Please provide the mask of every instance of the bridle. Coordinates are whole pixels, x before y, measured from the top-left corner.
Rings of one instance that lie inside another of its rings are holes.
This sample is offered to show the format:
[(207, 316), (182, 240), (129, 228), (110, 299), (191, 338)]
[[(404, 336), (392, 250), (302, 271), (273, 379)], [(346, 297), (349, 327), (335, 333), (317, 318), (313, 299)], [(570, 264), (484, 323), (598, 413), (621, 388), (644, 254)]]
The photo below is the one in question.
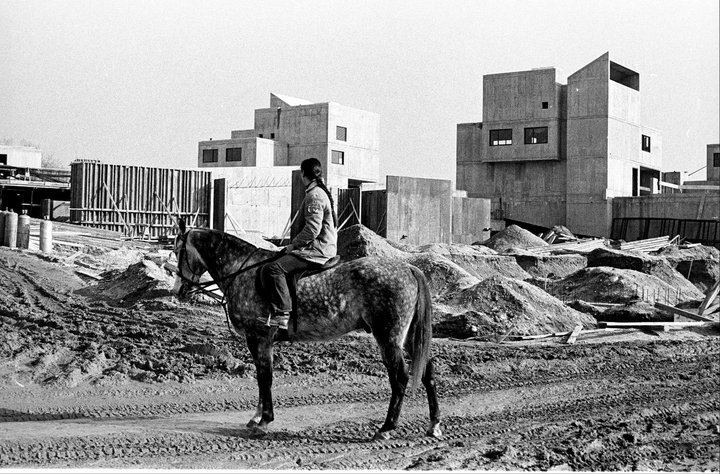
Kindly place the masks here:
[[(236, 278), (239, 275), (253, 269), (280, 258), (285, 252), (280, 252), (276, 255), (245, 267), (247, 263), (260, 248), (255, 247), (243, 261), (239, 269), (229, 274), (216, 279), (204, 282), (198, 282), (182, 274), (182, 258), (184, 255), (187, 262), (187, 240), (189, 234), (192, 229), (179, 236), (182, 244), (177, 253), (178, 262), (176, 274), (181, 280), (190, 284), (192, 288), (186, 293), (188, 296), (197, 293), (202, 293), (224, 304), (225, 302), (225, 295), (221, 297), (214, 293), (207, 290), (207, 288), (220, 282)], [(198, 275), (190, 270), (193, 276), (199, 278), (202, 274)], [(189, 261), (188, 264), (188, 269), (190, 269)]]

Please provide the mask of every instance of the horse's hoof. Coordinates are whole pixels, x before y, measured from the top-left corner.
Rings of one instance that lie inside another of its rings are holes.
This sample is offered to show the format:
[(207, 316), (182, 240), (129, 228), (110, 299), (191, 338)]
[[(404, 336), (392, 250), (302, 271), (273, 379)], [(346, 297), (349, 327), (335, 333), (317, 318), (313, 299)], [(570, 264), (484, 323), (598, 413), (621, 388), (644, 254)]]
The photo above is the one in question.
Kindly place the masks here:
[(265, 437), (268, 433), (268, 429), (266, 426), (264, 427), (259, 424), (253, 427), (252, 426), (251, 436), (254, 438), (260, 438)]
[(251, 419), (247, 422), (246, 427), (251, 428), (257, 427), (258, 423), (255, 419)]
[(442, 437), (442, 431), (439, 423), (432, 426), (426, 431), (426, 435), (430, 437), (438, 438)]
[(378, 440), (387, 440), (391, 438), (391, 435), (389, 431), (378, 431), (373, 438), (373, 440), (377, 441)]

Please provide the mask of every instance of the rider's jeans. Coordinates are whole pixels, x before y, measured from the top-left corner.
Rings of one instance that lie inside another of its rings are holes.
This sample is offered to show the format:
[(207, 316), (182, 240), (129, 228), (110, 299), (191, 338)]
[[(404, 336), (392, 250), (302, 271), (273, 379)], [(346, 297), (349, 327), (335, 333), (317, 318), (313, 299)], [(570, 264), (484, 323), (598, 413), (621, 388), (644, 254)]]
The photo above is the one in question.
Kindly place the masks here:
[(307, 261), (290, 254), (286, 254), (278, 259), (261, 267), (260, 270), (260, 277), (265, 296), (269, 301), (274, 312), (292, 312), (292, 301), (288, 286), (287, 280), (293, 274), (302, 272), (306, 270), (315, 268), (319, 265)]

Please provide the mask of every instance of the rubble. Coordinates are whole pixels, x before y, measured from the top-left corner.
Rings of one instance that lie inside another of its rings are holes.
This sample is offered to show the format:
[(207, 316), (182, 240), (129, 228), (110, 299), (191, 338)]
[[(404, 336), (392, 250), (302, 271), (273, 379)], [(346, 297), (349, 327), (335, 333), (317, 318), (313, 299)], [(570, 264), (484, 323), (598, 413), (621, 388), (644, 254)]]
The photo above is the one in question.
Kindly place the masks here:
[(699, 289), (703, 292), (707, 292), (715, 284), (720, 280), (720, 252), (717, 248), (703, 245), (682, 246), (674, 245), (670, 245), (650, 254), (659, 256), (665, 259), (679, 272)]

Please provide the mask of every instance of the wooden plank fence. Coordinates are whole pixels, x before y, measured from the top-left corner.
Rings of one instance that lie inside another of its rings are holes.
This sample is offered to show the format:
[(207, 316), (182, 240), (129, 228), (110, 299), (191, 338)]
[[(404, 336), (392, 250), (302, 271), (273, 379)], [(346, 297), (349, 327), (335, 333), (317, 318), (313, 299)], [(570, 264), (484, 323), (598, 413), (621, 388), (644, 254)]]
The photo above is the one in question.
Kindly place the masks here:
[(128, 237), (153, 238), (170, 234), (177, 223), (177, 218), (184, 217), (190, 226), (208, 226), (210, 214), (210, 188), (211, 172), (203, 171), (106, 164), (95, 160), (77, 160), (71, 164), (71, 178), (70, 223), (121, 232)]

